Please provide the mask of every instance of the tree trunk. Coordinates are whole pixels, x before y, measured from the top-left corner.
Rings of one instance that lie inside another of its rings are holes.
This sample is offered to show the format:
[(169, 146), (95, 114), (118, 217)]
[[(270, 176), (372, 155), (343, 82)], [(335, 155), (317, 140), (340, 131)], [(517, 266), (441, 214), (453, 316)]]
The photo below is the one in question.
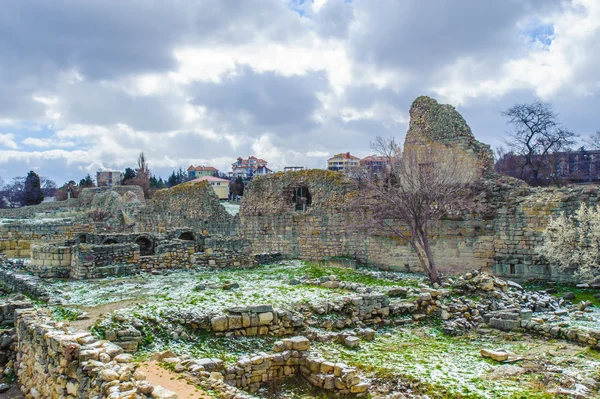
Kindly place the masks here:
[(440, 285), (443, 283), (438, 273), (437, 268), (434, 257), (429, 244), (428, 237), (425, 235), (422, 240), (423, 248), (427, 258), (428, 267), (426, 269), (431, 284), (433, 285), (436, 283)]

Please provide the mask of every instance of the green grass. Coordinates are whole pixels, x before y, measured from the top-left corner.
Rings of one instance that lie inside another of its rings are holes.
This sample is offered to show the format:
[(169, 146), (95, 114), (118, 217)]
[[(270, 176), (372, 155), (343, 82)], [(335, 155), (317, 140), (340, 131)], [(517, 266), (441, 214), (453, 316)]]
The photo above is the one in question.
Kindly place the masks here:
[(78, 320), (78, 319), (80, 312), (77, 310), (59, 306), (55, 306), (52, 310), (54, 316), (57, 321), (74, 321)]
[(543, 282), (530, 282), (523, 285), (524, 289), (535, 291), (549, 289), (554, 289), (556, 292), (552, 295), (559, 298), (568, 292), (572, 292), (575, 294), (575, 298), (569, 301), (575, 304), (584, 301), (590, 301), (596, 306), (600, 306), (600, 300), (594, 297), (594, 295), (600, 294), (600, 289), (594, 288), (579, 288), (574, 285), (559, 283), (551, 286)]

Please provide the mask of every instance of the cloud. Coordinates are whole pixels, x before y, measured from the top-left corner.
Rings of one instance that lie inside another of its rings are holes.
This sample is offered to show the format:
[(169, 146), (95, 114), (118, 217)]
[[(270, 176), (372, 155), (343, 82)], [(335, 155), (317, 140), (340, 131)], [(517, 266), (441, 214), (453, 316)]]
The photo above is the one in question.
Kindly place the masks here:
[(515, 103), (541, 99), (553, 103), (564, 124), (583, 135), (598, 130), (596, 110), (600, 107), (600, 78), (596, 70), (600, 59), (600, 4), (595, 0), (511, 0), (491, 2), (476, 0), (430, 2), (419, 0), (317, 0), (313, 1), (283, 0), (248, 1), (220, 0), (155, 2), (123, 0), (111, 8), (99, 0), (61, 0), (51, 3), (34, 0), (3, 4), (0, 21), (0, 173), (5, 179), (32, 169), (60, 181), (77, 180), (101, 167), (120, 169), (134, 166), (140, 150), (147, 154), (152, 172), (165, 177), (173, 170), (193, 164), (211, 164), (226, 172), (236, 157), (254, 155), (267, 159), (274, 169), (294, 164), (322, 168), (330, 154), (349, 151), (358, 156), (369, 155), (369, 144), (377, 135), (403, 137), (408, 125), (408, 110), (415, 97), (425, 94), (458, 107), (479, 140), (500, 145), (506, 125), (499, 112)]
[(6, 148), (13, 149), (17, 149), (18, 147), (17, 143), (15, 141), (15, 135), (11, 133), (7, 133), (5, 134), (0, 134), (0, 145)]

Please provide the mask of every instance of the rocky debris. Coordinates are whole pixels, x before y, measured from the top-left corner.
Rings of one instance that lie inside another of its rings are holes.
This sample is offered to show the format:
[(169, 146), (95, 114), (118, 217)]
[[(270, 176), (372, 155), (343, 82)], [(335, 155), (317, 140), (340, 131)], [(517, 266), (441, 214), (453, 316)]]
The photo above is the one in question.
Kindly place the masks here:
[(299, 279), (295, 279), (290, 280), (290, 285), (293, 280), (294, 284), (304, 284), (320, 286), (325, 288), (338, 289), (342, 289), (356, 292), (360, 294), (365, 294), (373, 292), (373, 288), (365, 285), (357, 283), (340, 281), (334, 274), (329, 276), (324, 276), (317, 278), (311, 278), (307, 276), (304, 276)]
[(575, 293), (571, 292), (567, 292), (562, 295), (563, 300), (564, 299), (567, 300), (571, 300), (575, 299)]
[(154, 387), (154, 388), (150, 394), (150, 397), (154, 399), (178, 399), (178, 395), (175, 393), (164, 388), (160, 387)]
[(490, 358), (496, 361), (501, 362), (512, 362), (518, 360), (519, 358), (517, 355), (504, 349), (489, 350), (487, 349), (481, 349), (480, 352), (481, 356), (485, 358)]
[(360, 338), (355, 336), (347, 336), (344, 340), (344, 345), (349, 348), (356, 348), (360, 346)]
[[(302, 335), (277, 341), (273, 344), (273, 353), (259, 353), (241, 357), (232, 365), (226, 365), (218, 359), (192, 359), (187, 356), (183, 356), (172, 358), (163, 358), (163, 362), (168, 364), (175, 372), (183, 373), (189, 381), (209, 389), (217, 390), (220, 397), (230, 397), (245, 398), (250, 397), (239, 388), (252, 392), (258, 391), (262, 384), (278, 379), (301, 375), (311, 384), (327, 390), (334, 390), (342, 394), (354, 393), (358, 394), (366, 392), (370, 385), (368, 381), (360, 377), (357, 370), (345, 364), (329, 362), (319, 357), (313, 357), (310, 353), (310, 340)], [(164, 352), (159, 357), (165, 356)]]
[(0, 383), (0, 393), (2, 393), (7, 391), (11, 388), (10, 387), (8, 384), (4, 383)]
[[(454, 295), (450, 301), (441, 306), (440, 316), (444, 320), (443, 329), (446, 334), (453, 335), (460, 335), (484, 323), (488, 323), (491, 327), (506, 331), (510, 331), (521, 326), (523, 320), (529, 321), (533, 312), (554, 312), (559, 310), (561, 301), (545, 292), (532, 292), (523, 290), (521, 286), (487, 274), (475, 271), (460, 276), (456, 281), (453, 291)], [(476, 301), (469, 297), (478, 297)]]

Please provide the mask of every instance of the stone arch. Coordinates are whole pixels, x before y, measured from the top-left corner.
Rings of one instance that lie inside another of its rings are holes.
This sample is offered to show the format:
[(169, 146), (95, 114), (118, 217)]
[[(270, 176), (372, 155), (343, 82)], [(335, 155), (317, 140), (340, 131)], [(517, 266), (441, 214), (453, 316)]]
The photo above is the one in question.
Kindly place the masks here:
[(105, 238), (102, 242), (102, 245), (111, 245), (118, 244), (118, 242), (115, 238), (111, 237), (107, 237), (109, 238)]
[(83, 233), (79, 235), (78, 239), (79, 243), (87, 243), (87, 235)]
[(178, 239), (183, 240), (191, 241), (195, 241), (195, 235), (190, 231), (184, 231), (186, 232), (182, 232), (178, 237)]
[(140, 248), (140, 254), (141, 256), (145, 256), (154, 255), (155, 253), (154, 242), (151, 236), (145, 235), (140, 235), (142, 236), (138, 236), (135, 240), (135, 244), (137, 244)]

